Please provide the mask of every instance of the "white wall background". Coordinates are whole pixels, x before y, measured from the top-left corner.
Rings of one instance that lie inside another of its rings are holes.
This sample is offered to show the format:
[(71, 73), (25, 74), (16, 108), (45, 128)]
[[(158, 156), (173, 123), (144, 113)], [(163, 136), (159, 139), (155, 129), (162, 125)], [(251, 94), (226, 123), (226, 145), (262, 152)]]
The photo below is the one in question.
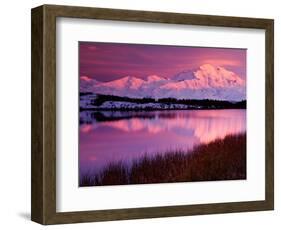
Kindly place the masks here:
[(44, 227), (30, 221), (30, 134), (30, 32), (30, 9), (41, 4), (58, 4), (130, 9), (142, 10), (165, 11), (220, 15), (255, 17), (271, 18), (275, 19), (275, 104), (275, 161), (275, 192), (276, 196), (275, 211), (200, 216), (137, 220), (79, 224), (50, 226), (49, 229), (93, 229), (143, 229), (147, 228), (162, 229), (175, 229), (179, 228), (202, 229), (210, 228), (234, 230), (241, 229), (278, 229), (281, 223), (281, 200), (279, 195), (281, 191), (280, 175), (281, 159), (280, 155), (281, 145), (279, 141), (281, 136), (281, 125), (280, 121), (281, 109), (280, 101), (281, 90), (276, 87), (281, 83), (280, 76), (281, 72), (280, 61), (281, 47), (279, 42), (281, 38), (281, 18), (279, 1), (273, 0), (255, 1), (235, 0), (231, 1), (219, 0), (144, 0), (140, 1), (120, 0), (109, 0), (105, 1), (91, 0), (68, 1), (64, 0), (36, 0), (22, 1), (10, 0), (1, 2), (0, 13), (0, 26), (1, 30), (0, 39), (0, 96), (1, 103), (0, 124), (0, 144), (2, 159), (0, 163), (0, 176), (1, 180), (0, 199), (0, 223), (1, 229), (43, 229)]

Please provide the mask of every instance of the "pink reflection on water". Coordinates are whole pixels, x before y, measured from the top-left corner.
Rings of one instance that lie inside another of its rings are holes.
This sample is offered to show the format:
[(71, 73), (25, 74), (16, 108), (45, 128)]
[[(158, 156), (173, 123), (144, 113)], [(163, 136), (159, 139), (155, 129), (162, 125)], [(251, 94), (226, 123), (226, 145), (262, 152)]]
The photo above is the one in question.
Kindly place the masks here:
[(93, 129), (92, 125), (88, 124), (84, 124), (80, 126), (80, 132), (84, 133), (88, 133), (89, 132)]
[(130, 162), (130, 160), (135, 159), (145, 154), (154, 154), (166, 152), (167, 150), (180, 149), (191, 149), (196, 145), (203, 143), (208, 143), (218, 138), (223, 138), (227, 135), (246, 131), (246, 110), (198, 110), (186, 111), (166, 111), (146, 112), (152, 115), (149, 119), (133, 116), (130, 118), (122, 119), (122, 118), (109, 121), (98, 122), (93, 119), (90, 123), (80, 125), (80, 156), (80, 172), (91, 171), (97, 172), (110, 162), (122, 160)]

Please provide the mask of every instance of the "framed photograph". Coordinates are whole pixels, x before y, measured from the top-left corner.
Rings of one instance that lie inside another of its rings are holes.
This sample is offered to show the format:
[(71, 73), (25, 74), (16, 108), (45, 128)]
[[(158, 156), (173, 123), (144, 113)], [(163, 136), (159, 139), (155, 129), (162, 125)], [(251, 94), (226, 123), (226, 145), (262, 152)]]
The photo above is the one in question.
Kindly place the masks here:
[(274, 58), (274, 24), (272, 19), (247, 18), (124, 10), (50, 5), (43, 5), (32, 10), (32, 204), (31, 219), (42, 224), (54, 224), (207, 214), (267, 210), (274, 210), (274, 84), (273, 80)]

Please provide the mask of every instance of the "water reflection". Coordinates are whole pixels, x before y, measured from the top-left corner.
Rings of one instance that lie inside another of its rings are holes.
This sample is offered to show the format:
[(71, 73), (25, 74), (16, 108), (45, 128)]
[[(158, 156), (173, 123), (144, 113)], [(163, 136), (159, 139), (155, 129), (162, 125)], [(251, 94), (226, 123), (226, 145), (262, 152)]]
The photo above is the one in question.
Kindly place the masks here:
[(246, 110), (186, 110), (178, 111), (158, 111), (144, 112), (90, 111), (84, 111), (80, 113), (80, 173), (91, 171), (97, 172), (103, 168), (107, 163), (121, 160), (130, 162), (130, 160), (137, 158), (145, 154), (155, 154), (163, 152), (173, 149), (191, 149), (196, 145), (202, 143), (207, 143), (218, 138), (223, 138), (227, 135), (246, 131)]

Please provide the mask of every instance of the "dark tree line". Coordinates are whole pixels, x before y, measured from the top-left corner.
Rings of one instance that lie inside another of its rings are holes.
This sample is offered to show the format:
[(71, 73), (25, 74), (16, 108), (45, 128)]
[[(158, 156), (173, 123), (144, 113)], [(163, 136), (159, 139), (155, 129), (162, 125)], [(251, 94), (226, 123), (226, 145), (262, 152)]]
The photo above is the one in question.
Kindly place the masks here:
[(165, 98), (158, 99), (150, 98), (135, 98), (123, 97), (111, 95), (106, 95), (98, 94), (96, 99), (92, 100), (92, 104), (96, 106), (100, 106), (101, 105), (105, 102), (107, 101), (111, 101), (128, 102), (141, 104), (150, 103), (161, 103), (170, 105), (171, 104), (180, 104), (192, 106), (199, 106), (203, 108), (239, 108), (246, 109), (246, 100), (244, 100), (237, 102), (224, 101), (218, 100), (204, 99), (200, 100), (196, 99), (187, 99)]
[(219, 100), (203, 99), (202, 100), (196, 99), (184, 99), (167, 98), (163, 98), (158, 100), (158, 102), (162, 103), (173, 104), (180, 104), (196, 106), (208, 107), (212, 107), (213, 106), (217, 108), (246, 108), (246, 100), (244, 100), (237, 102), (223, 101)]
[(151, 98), (135, 98), (123, 97), (111, 95), (106, 95), (98, 94), (96, 99), (93, 101), (93, 105), (98, 106), (102, 105), (104, 102), (109, 101), (129, 102), (134, 103), (142, 104), (149, 103), (157, 103), (157, 101), (155, 99)]

